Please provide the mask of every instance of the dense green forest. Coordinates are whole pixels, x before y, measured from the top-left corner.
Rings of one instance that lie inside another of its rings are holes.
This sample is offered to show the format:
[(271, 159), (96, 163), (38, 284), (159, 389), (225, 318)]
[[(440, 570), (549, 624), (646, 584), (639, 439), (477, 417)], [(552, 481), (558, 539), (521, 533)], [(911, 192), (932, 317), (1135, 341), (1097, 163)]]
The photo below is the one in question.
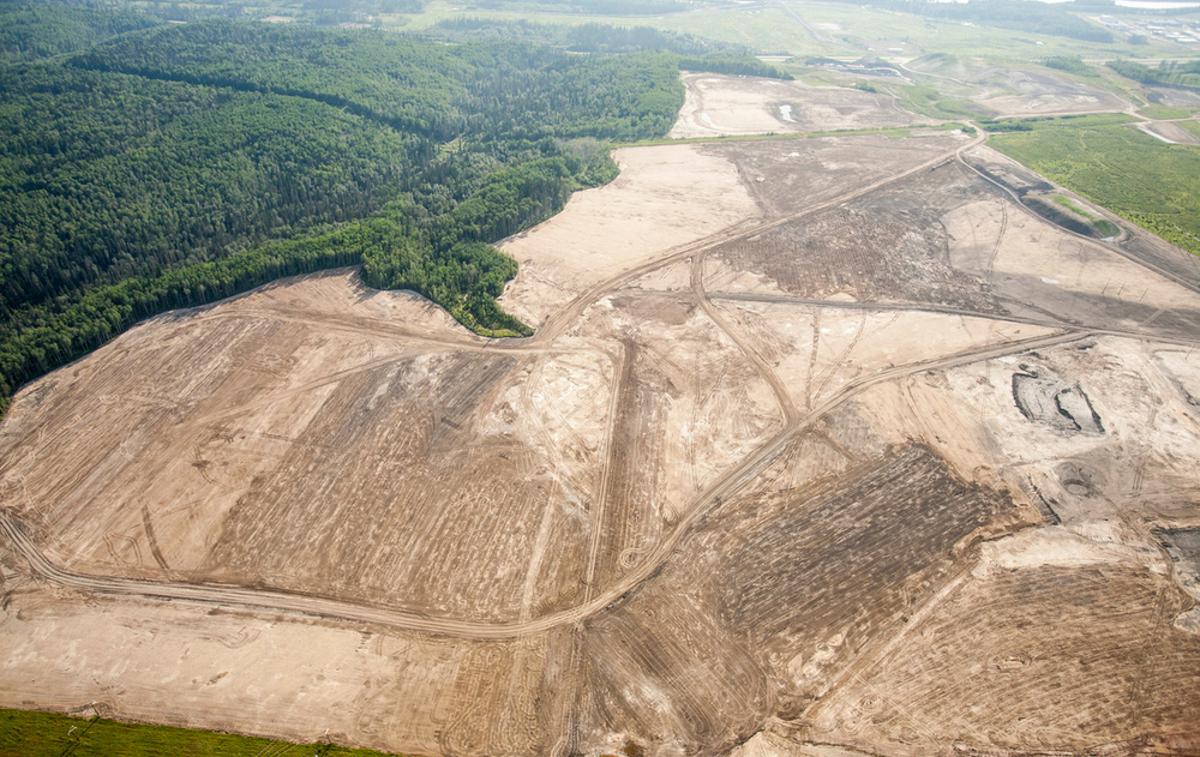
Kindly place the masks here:
[(1078, 56), (1054, 56), (1044, 60), (1043, 65), (1053, 69), (1060, 70), (1080, 76), (1095, 77), (1099, 74)]
[(442, 21), (430, 28), (429, 34), (458, 43), (478, 42), (484, 40), (511, 40), (554, 46), (578, 52), (622, 53), (627, 52), (668, 52), (692, 56), (714, 53), (753, 56), (753, 51), (749, 48), (718, 42), (688, 34), (666, 31), (645, 26), (618, 27), (605, 24), (591, 23), (570, 26), (515, 20), (463, 16)]
[(261, 95), (91, 72), (60, 66), (10, 67), (0, 84), (4, 120), (0, 130), (0, 207), (4, 208), (0, 258), (0, 317), (98, 282), (145, 274), (163, 266), (211, 258), (232, 245), (251, 243), (293, 228), (363, 217), (396, 195), (406, 167), (420, 161), (429, 148), (416, 137), (374, 125), (360, 117), (301, 98)]
[(0, 0), (0, 62), (42, 58), (80, 50), (100, 41), (122, 33), (151, 26), (156, 22), (142, 14), (106, 7), (53, 5), (25, 0)]
[(678, 78), (679, 54), (629, 45), (626, 52), (579, 55), (542, 44), (499, 39), (460, 44), (368, 31), (323, 30), (208, 20), (125, 32), (79, 52), (40, 62), (27, 59), (4, 66), (0, 80), (0, 225), (0, 395), (95, 348), (137, 321), (167, 309), (208, 303), (286, 275), (363, 262), (365, 280), (373, 286), (416, 289), (442, 305), (467, 326), (490, 336), (529, 334), (529, 328), (499, 310), (494, 299), (517, 270), (514, 262), (489, 245), (558, 211), (573, 190), (609, 181), (615, 174), (605, 143), (660, 136), (670, 128), (683, 97)]
[(674, 55), (679, 69), (738, 75), (748, 75), (792, 80), (793, 76), (773, 65), (759, 60), (750, 48), (704, 39), (691, 35), (659, 30), (648, 27), (621, 27), (592, 23), (575, 26), (550, 25), (520, 20), (516, 21), (464, 17), (441, 22), (428, 31), (431, 36), (461, 44), (487, 39), (498, 40), (519, 40), (532, 44), (544, 44), (575, 52), (588, 53), (616, 53), (655, 52)]

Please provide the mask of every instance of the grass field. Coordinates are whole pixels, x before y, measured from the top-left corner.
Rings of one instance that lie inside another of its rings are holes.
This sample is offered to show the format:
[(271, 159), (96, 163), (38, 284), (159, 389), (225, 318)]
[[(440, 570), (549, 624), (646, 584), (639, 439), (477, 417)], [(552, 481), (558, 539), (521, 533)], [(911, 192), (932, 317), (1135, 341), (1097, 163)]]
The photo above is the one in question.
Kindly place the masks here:
[(907, 109), (932, 118), (947, 119), (978, 118), (984, 113), (980, 108), (965, 100), (943, 96), (937, 88), (923, 85), (887, 86), (890, 91), (894, 92)]
[(1194, 111), (1189, 108), (1151, 105), (1141, 109), (1139, 112), (1142, 116), (1153, 119), (1163, 120), (1187, 118), (1191, 117)]
[(273, 757), (300, 757), (310, 755), (333, 757), (381, 757), (382, 753), (366, 750), (345, 749), (325, 744), (296, 745), (285, 742), (198, 730), (152, 725), (125, 724), (103, 719), (93, 720), (46, 713), (17, 710), (0, 710), (0, 757), (57, 757), (61, 755), (103, 755), (107, 757), (188, 757), (269, 755)]
[(410, 29), (423, 28), (443, 20), (466, 16), (504, 19), (523, 18), (530, 21), (563, 24), (603, 23), (621, 26), (648, 26), (747, 45), (759, 51), (782, 52), (799, 55), (912, 57), (931, 51), (998, 57), (1019, 60), (1034, 60), (1056, 55), (1076, 55), (1086, 58), (1132, 57), (1136, 55), (1179, 55), (1185, 49), (1156, 39), (1141, 49), (1120, 41), (1109, 44), (1083, 42), (1062, 37), (930, 19), (911, 14), (844, 4), (815, 2), (770, 4), (753, 2), (736, 5), (702, 6), (684, 12), (642, 16), (609, 16), (528, 11), (507, 11), (468, 7), (445, 0), (432, 0), (421, 14), (391, 14), (383, 17), (386, 25)]
[(1126, 125), (1112, 123), (1112, 118), (1090, 117), (1029, 122), (1032, 130), (994, 134), (989, 144), (1058, 183), (1195, 254), (1200, 254), (1200, 147), (1166, 144)]

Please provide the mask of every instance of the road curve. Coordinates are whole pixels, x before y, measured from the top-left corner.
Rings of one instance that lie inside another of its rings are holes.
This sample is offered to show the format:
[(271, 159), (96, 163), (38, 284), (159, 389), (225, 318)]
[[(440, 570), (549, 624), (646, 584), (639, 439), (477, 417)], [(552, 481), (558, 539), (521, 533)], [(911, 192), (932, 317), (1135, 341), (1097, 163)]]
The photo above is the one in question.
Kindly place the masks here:
[(53, 583), (83, 591), (158, 600), (194, 602), (244, 610), (295, 614), (344, 622), (377, 625), (400, 630), (477, 640), (500, 640), (535, 634), (586, 620), (624, 599), (654, 575), (694, 525), (769, 465), (791, 439), (832, 410), (871, 387), (895, 379), (928, 371), (948, 368), (1092, 337), (1091, 331), (1069, 331), (970, 350), (892, 369), (852, 381), (803, 417), (790, 424), (710, 486), (669, 533), (636, 569), (594, 598), (580, 605), (523, 622), (483, 622), (430, 616), (406, 610), (343, 601), (321, 596), (211, 583), (183, 583), (91, 575), (69, 571), (54, 564), (39, 549), (16, 518), (7, 510), (0, 510), (0, 531), (29, 563), (34, 573)]
[[(1050, 224), (1057, 230), (1077, 239), (1087, 246), (1118, 255), (1187, 289), (1196, 294), (1200, 294), (1200, 282), (1178, 274), (1138, 255), (1130, 252), (1117, 245), (1106, 245), (1093, 238), (1048, 221), (1026, 205), (1017, 194), (1004, 184), (997, 181), (965, 158), (960, 150), (956, 158), (967, 168), (1003, 192), (1024, 212), (1042, 223)], [(1052, 186), (1059, 186), (1024, 164), (1019, 164)], [(1128, 229), (1122, 228), (1123, 232), (1128, 233)]]

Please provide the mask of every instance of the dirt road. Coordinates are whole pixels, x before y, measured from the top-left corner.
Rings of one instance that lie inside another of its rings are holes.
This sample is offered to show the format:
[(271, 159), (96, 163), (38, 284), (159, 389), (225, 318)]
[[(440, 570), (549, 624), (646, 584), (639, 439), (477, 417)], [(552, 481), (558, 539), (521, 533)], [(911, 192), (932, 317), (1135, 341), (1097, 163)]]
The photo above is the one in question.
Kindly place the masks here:
[(583, 604), (522, 623), (487, 623), (432, 617), (376, 606), (346, 602), (324, 597), (224, 585), (163, 582), (80, 574), (61, 569), (45, 557), (17, 520), (6, 511), (0, 511), (0, 529), (37, 575), (63, 586), (84, 591), (152, 599), (187, 601), (253, 610), (263, 610), (385, 626), (396, 629), (471, 639), (505, 639), (543, 632), (556, 627), (576, 623), (601, 612), (633, 592), (656, 573), (690, 529), (703, 516), (760, 473), (798, 432), (808, 427), (835, 408), (874, 385), (906, 376), (1034, 350), (1085, 338), (1093, 333), (1073, 331), (972, 350), (920, 363), (897, 367), (850, 383), (804, 416), (795, 418), (778, 434), (708, 488), (646, 559), (614, 585)]
[[(588, 306), (645, 274), (690, 257), (693, 265), (691, 283), (695, 300), (744, 353), (773, 390), (786, 420), (783, 429), (699, 494), (672, 529), (636, 567), (602, 592), (590, 584), (584, 602), (573, 607), (519, 622), (482, 622), (434, 617), (380, 606), (341, 601), (333, 598), (228, 585), (154, 581), (81, 574), (62, 569), (46, 558), (13, 515), (0, 510), (0, 528), (37, 574), (53, 582), (79, 590), (156, 599), (185, 601), (298, 614), (471, 639), (504, 639), (542, 632), (590, 618), (632, 593), (657, 572), (697, 521), (761, 472), (796, 434), (871, 386), (912, 375), (1039, 349), (1104, 333), (1140, 337), (1132, 332), (1105, 330), (1064, 330), (1050, 335), (969, 350), (931, 360), (892, 368), (851, 382), (804, 415), (794, 405), (778, 375), (715, 310), (703, 285), (702, 266), (705, 253), (731, 240), (746, 238), (842, 204), (950, 160), (963, 160), (961, 153), (986, 141), (982, 132), (968, 143), (924, 163), (790, 215), (764, 222), (740, 224), (694, 243), (671, 250), (658, 259), (623, 272), (584, 291), (558, 313), (550, 317), (538, 334), (529, 339), (474, 345), (481, 350), (542, 351), (573, 326)], [(594, 539), (590, 549), (589, 577), (593, 576), (597, 545)], [(859, 307), (887, 310), (898, 306), (855, 304)], [(347, 328), (362, 328), (364, 324), (347, 324)], [(601, 483), (600, 502), (606, 496)], [(1049, 322), (1037, 325), (1063, 326)]]

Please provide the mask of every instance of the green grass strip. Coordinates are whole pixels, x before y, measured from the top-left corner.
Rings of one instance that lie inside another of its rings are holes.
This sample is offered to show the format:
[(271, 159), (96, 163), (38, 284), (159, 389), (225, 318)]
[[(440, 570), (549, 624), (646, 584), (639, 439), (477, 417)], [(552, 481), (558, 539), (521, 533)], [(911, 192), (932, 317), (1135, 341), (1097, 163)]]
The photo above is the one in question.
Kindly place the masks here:
[(46, 757), (98, 755), (110, 757), (228, 757), (267, 755), (274, 757), (381, 757), (383, 753), (367, 750), (341, 748), (328, 744), (301, 744), (201, 730), (153, 725), (122, 723), (106, 719), (69, 717), (65, 715), (21, 710), (0, 710), (0, 757)]

